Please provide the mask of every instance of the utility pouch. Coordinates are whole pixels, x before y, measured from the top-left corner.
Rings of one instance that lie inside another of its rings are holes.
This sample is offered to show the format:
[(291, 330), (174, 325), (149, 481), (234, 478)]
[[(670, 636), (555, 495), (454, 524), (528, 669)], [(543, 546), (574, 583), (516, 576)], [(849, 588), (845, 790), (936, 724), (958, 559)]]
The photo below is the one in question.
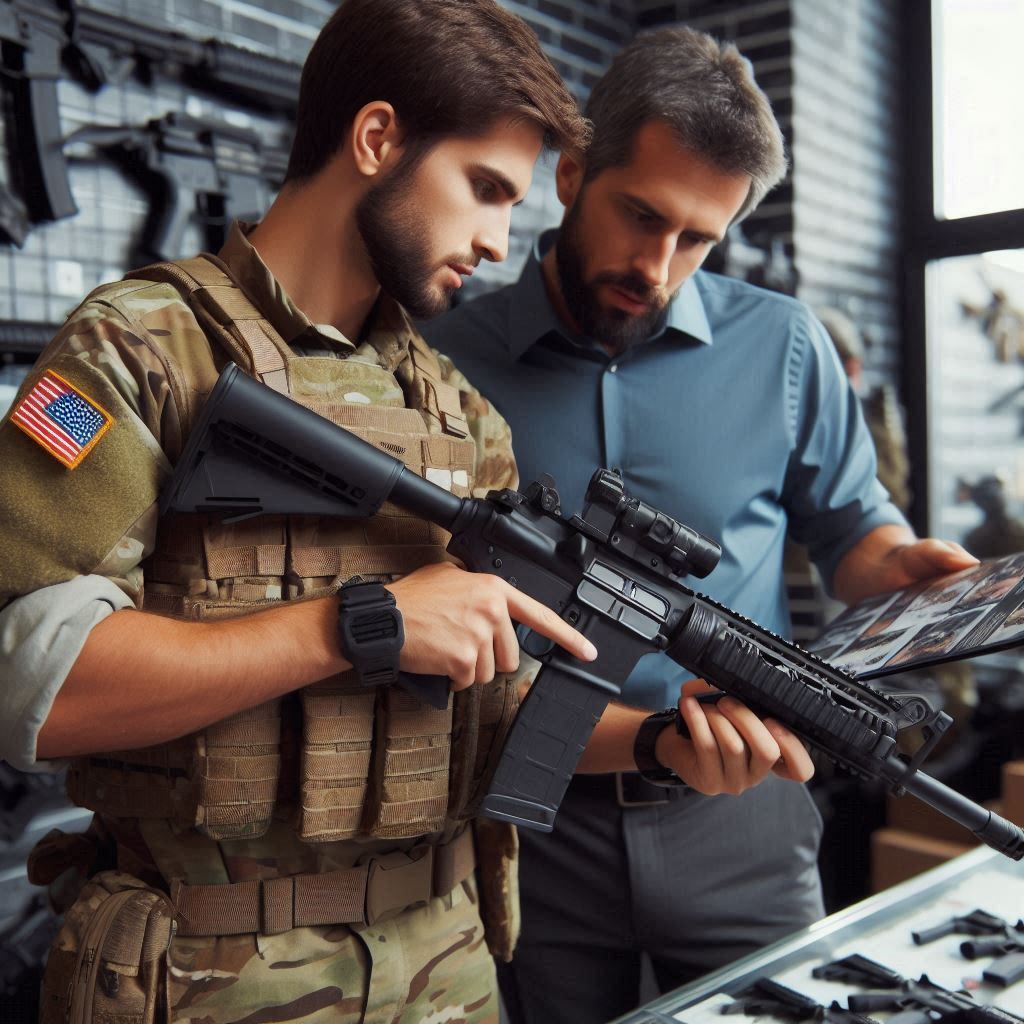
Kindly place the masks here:
[(197, 735), (196, 776), (198, 793), (195, 826), (202, 834), (216, 840), (255, 838), (264, 835), (272, 820), (281, 765), (281, 699), (277, 698), (237, 713), (208, 727)]
[(130, 875), (114, 871), (101, 873), (86, 885), (70, 910), (50, 950), (42, 986), (40, 1024), (165, 1024), (169, 1019), (166, 978), (168, 950), (173, 933), (174, 909), (167, 896)]
[(519, 936), (520, 926), (518, 875), (518, 836), (515, 826), (509, 823), (492, 819), (476, 818), (472, 824), (476, 851), (477, 867), (476, 874), (480, 905), (480, 914), (489, 951), (499, 961), (510, 962)]
[(340, 684), (333, 678), (305, 687), (301, 692), (303, 715), (303, 736), (301, 790), (301, 814), (297, 826), (300, 837), (307, 842), (337, 841), (358, 835), (364, 814), (373, 739), (376, 690), (367, 691), (354, 683)]
[(514, 679), (500, 676), (490, 683), (472, 688), (480, 691), (479, 700), (476, 747), (470, 776), (466, 803), (458, 809), (460, 818), (475, 817), (492, 781), (520, 703), (517, 685), (523, 674), (521, 669)]
[(372, 777), (377, 798), (372, 804), (365, 831), (374, 838), (400, 838), (417, 836), (439, 831), (443, 828), (448, 805), (453, 699), (450, 694), (445, 710), (434, 709), (396, 686), (382, 688), (381, 707), (375, 722), (376, 736)]

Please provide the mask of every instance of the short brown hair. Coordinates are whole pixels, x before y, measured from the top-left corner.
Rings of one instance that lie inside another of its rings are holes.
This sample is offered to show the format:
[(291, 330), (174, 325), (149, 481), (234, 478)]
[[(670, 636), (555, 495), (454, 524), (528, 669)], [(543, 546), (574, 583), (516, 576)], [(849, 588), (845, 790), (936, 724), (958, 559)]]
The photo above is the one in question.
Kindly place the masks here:
[(473, 136), (489, 131), (500, 117), (520, 117), (540, 125), (547, 145), (581, 153), (588, 140), (587, 124), (531, 29), (519, 18), (500, 7), (496, 0), (344, 0), (319, 34), (303, 67), (294, 139), (287, 174), (289, 180), (309, 178), (319, 172), (343, 144), (345, 132), (362, 106), (376, 99), (390, 102), (417, 149), (449, 136)]
[(593, 126), (593, 138), (585, 157), (587, 181), (609, 167), (626, 165), (630, 159), (637, 130), (651, 121), (663, 121), (672, 128), (680, 144), (727, 174), (750, 175), (752, 188), (736, 219), (748, 214), (786, 174), (784, 139), (767, 98), (755, 82), (750, 64), (731, 43), (721, 44), (706, 33), (676, 25), (641, 34), (620, 53), (592, 91), (585, 110)]

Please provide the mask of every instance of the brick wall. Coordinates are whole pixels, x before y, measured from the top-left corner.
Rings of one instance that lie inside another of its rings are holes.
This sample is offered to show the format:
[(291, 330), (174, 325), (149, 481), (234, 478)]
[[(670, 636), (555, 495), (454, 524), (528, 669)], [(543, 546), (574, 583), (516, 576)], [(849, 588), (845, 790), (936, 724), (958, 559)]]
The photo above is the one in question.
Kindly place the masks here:
[(799, 296), (812, 305), (840, 305), (862, 327), (868, 338), (869, 383), (898, 380), (900, 356), (902, 201), (900, 62), (901, 30), (899, 3), (894, 0), (869, 0), (848, 4), (821, 4), (813, 0), (793, 0), (794, 93), (793, 104), (793, 140), (794, 250), (801, 283)]
[(743, 225), (746, 235), (763, 247), (772, 238), (782, 241), (798, 273), (797, 296), (813, 306), (824, 304), (842, 307), (861, 327), (869, 339), (866, 384), (897, 381), (899, 372), (900, 272), (898, 257), (901, 239), (900, 76), (901, 16), (898, 0), (858, 0), (848, 4), (805, 0), (637, 0), (636, 14), (639, 27), (681, 21), (735, 42), (752, 63), (758, 81), (769, 96), (785, 135), (792, 168), (789, 177)]

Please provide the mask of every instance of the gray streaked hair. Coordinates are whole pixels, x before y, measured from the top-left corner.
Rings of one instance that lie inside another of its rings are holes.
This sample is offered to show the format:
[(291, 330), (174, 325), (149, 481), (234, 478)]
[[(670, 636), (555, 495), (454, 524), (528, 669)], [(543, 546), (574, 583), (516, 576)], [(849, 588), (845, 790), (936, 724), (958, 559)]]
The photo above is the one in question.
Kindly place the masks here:
[(736, 220), (751, 212), (786, 173), (787, 164), (782, 134), (767, 98), (755, 81), (750, 63), (732, 43), (721, 44), (711, 36), (688, 27), (674, 26), (641, 33), (621, 52), (591, 92), (585, 112), (593, 125), (593, 137), (586, 153), (585, 180), (591, 180), (606, 169), (629, 163), (637, 130), (651, 121), (667, 122), (683, 147), (727, 174), (745, 174), (751, 178), (751, 189)]

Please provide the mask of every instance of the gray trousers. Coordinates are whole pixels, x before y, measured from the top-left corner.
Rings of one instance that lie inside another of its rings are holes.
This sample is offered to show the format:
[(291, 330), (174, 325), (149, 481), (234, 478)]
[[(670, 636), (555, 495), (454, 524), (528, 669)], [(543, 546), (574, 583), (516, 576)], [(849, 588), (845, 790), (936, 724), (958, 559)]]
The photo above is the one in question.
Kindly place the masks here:
[(824, 913), (817, 863), (822, 821), (805, 786), (771, 778), (739, 797), (707, 797), (690, 790), (676, 790), (669, 802), (653, 806), (618, 806), (613, 776), (582, 776), (573, 781), (559, 810), (553, 834), (521, 829), (520, 879), (523, 929), (513, 962), (499, 968), (502, 996), (512, 1024), (601, 1024), (639, 1005), (642, 953), (648, 953), (661, 992), (677, 987), (820, 919)]

